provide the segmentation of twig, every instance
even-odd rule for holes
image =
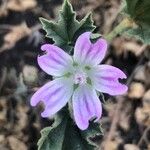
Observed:
[[[1,90],[5,82],[7,73],[7,68],[3,68],[2,71],[2,76],[0,82],[0,92],[1,94]]]
[[[141,145],[143,141],[146,137],[147,132],[150,130],[150,129],[149,125],[144,131],[144,132],[139,141],[137,145],[138,145],[139,148],[140,146]]]

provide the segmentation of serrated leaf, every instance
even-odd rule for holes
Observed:
[[[91,35],[90,39],[92,43],[95,43],[98,39],[102,37],[102,35],[100,34],[95,33],[97,34],[91,34]]]
[[[41,134],[42,134],[41,138],[38,143],[38,150],[93,150],[97,147],[95,143],[91,141],[90,137],[91,138],[94,137],[98,134],[99,136],[101,133],[101,129],[99,124],[98,123],[94,124],[91,123],[88,129],[84,131],[79,130],[75,124],[73,123],[71,118],[65,113],[64,112],[62,117],[62,114],[59,118],[55,119],[55,121],[52,127],[48,127],[42,130]]]
[[[73,41],[77,41],[76,40],[79,36],[80,35],[85,32],[87,31],[91,31],[91,32],[97,27],[93,25],[95,24],[94,23],[92,19],[92,14],[90,13],[88,14],[80,21],[79,26],[76,32],[75,32]]]
[[[90,144],[97,147],[96,143],[94,143],[91,139],[91,138],[95,138],[93,137],[103,135],[103,131],[99,123],[90,123],[89,128],[81,133]]]
[[[79,22],[76,19],[76,14],[73,10],[72,6],[69,1],[70,0],[65,0],[61,12],[60,10],[59,19],[57,22],[53,22],[43,18],[40,18],[40,20],[42,24],[43,29],[45,30],[47,34],[45,35],[49,38],[53,39],[53,40],[57,46],[58,46],[69,52],[71,51],[78,36],[84,32],[89,31],[93,31],[95,28],[94,24],[93,26],[93,21],[90,13],[83,19]]]
[[[42,23],[43,28],[46,32],[47,34],[45,35],[49,38],[52,38],[56,45],[66,49],[68,49],[71,42],[72,37],[76,31],[79,26],[79,22],[75,19],[76,17],[76,16],[75,12],[74,12],[72,7],[68,0],[65,0],[61,10],[59,14],[59,20],[57,22],[53,22],[43,18],[40,18],[41,23]],[[65,47],[66,46],[68,47]]]
[[[63,140],[65,135],[65,130],[66,126],[67,118],[62,118],[62,116],[58,116],[60,117],[56,117],[54,122],[52,126],[50,127],[48,127],[44,128],[41,132],[41,137],[39,141],[38,142],[38,150],[62,150],[59,148],[61,148],[63,144]]]

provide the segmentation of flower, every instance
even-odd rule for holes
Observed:
[[[97,95],[97,91],[110,94],[111,95],[119,95],[125,93],[128,89],[126,85],[121,84],[118,79],[126,78],[126,75],[119,69],[115,67],[108,65],[98,65],[103,59],[105,55],[107,48],[107,43],[105,39],[100,39],[95,43],[91,43],[90,38],[91,32],[86,32],[80,35],[75,44],[73,58],[69,55],[60,48],[54,45],[46,44],[40,48],[47,53],[38,57],[38,64],[46,73],[55,77],[53,81],[49,82],[42,87],[32,96],[31,101],[31,105],[36,106],[41,100],[45,106],[45,110],[41,114],[42,117],[48,117],[56,113],[67,104],[68,101],[70,101],[72,105],[73,109],[73,113],[74,119],[78,127],[82,130],[87,129],[89,125],[89,121],[95,117],[95,122],[99,120],[102,114],[102,106],[100,101]]]

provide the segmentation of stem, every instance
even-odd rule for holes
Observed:
[[[114,31],[112,31],[107,35],[105,37],[106,40],[110,42],[119,34],[126,30],[126,29],[134,27],[134,21],[133,20],[129,18],[126,18],[122,20],[119,25],[116,26],[113,30]]]

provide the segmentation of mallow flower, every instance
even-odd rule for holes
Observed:
[[[45,108],[41,115],[43,117],[48,117],[53,115],[57,113],[61,109],[69,102],[72,106],[73,112],[73,117],[78,127],[82,130],[87,129],[89,125],[89,121],[94,118],[96,119],[93,121],[98,121],[102,115],[102,105],[97,94],[99,92],[106,93],[112,95],[119,95],[124,93],[128,90],[127,86],[119,82],[119,78],[120,79],[126,78],[126,75],[119,69],[115,67],[108,65],[103,64],[99,66],[99,64],[103,59],[106,53],[107,49],[107,44],[106,40],[101,38],[94,43],[90,41],[91,32],[86,32],[79,36],[75,44],[74,50],[74,54],[75,55],[71,56],[65,52],[60,48],[54,45],[50,44],[44,44],[40,49],[46,53],[42,56],[38,56],[38,63],[42,70],[48,74],[53,76],[54,80],[49,82],[42,87],[32,96],[31,101],[31,106],[36,106],[40,101],[44,103]]]

